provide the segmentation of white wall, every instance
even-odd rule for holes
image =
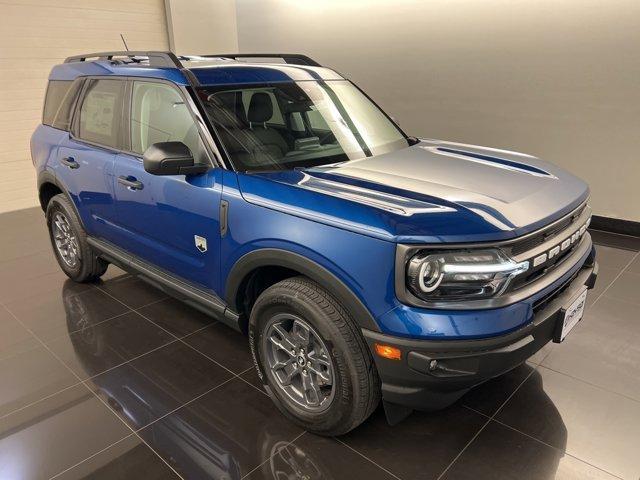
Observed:
[[[596,214],[640,222],[640,2],[636,0],[419,0],[237,0],[237,23],[240,52],[304,52],[351,78],[371,95],[411,134],[518,150],[541,156],[566,168],[588,181],[592,189],[592,204]]]
[[[67,56],[82,53],[124,49],[119,33],[124,35],[130,49],[168,49],[168,43],[163,0],[54,0],[3,0],[0,4],[0,213],[38,205],[36,181],[29,150],[29,138],[41,119],[43,102],[48,76],[52,66],[62,62]]]
[[[179,54],[196,54],[233,53],[238,51],[238,42],[236,24],[236,9],[235,0],[165,0],[165,5],[170,34],[171,50]]]

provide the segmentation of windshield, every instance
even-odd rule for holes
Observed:
[[[407,147],[411,143],[394,123],[365,95],[349,81],[302,81],[298,82],[243,86],[207,87],[199,88],[198,93],[210,120],[232,161],[235,168],[242,171],[281,170],[330,164],[381,154]]]

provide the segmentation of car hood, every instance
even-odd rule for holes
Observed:
[[[422,140],[416,145],[391,153],[320,167],[288,171],[257,173],[239,176],[240,188],[247,201],[389,240],[412,243],[492,241],[514,238],[540,228],[572,211],[588,198],[589,188],[584,182],[553,164],[525,154],[476,146],[433,140]]]

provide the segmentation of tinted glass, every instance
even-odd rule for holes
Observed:
[[[42,122],[46,125],[51,125],[60,106],[72,83],[72,81],[49,81],[45,99]]]
[[[124,86],[124,82],[119,80],[90,80],[80,109],[79,128],[79,137],[85,140],[110,147],[119,148],[120,144],[120,128]]]
[[[73,112],[73,106],[82,86],[83,80],[81,79],[77,79],[72,83],[58,109],[53,121],[52,126],[59,129],[68,131],[70,128]]]
[[[198,92],[208,115],[235,167],[243,171],[266,170],[280,170],[329,164],[382,154],[407,147],[410,142],[393,122],[370,100],[349,81],[305,81],[242,87],[203,87]]]
[[[199,135],[197,127],[183,99],[175,88],[169,85],[149,82],[134,82],[132,95],[131,116],[131,151],[141,154],[150,146],[157,142],[180,141],[188,146],[197,162],[203,161],[204,150]]]

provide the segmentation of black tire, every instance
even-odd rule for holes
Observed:
[[[104,274],[108,267],[108,262],[98,257],[86,241],[87,236],[81,224],[69,199],[63,194],[57,194],[48,202],[46,213],[46,219],[53,250],[57,260],[62,270],[72,280],[82,283],[94,281]],[[54,236],[54,221],[58,215],[67,221],[76,243],[76,253],[75,263],[70,264],[64,259],[60,250],[57,246]]]
[[[266,289],[259,297],[252,308],[249,325],[250,342],[258,373],[275,404],[284,415],[303,428],[319,435],[332,436],[345,434],[365,421],[376,408],[380,400],[380,381],[370,352],[358,328],[344,307],[330,294],[316,283],[304,277],[294,277],[282,281]],[[309,411],[292,400],[278,384],[267,360],[267,327],[274,317],[284,315],[297,316],[313,328],[329,351],[333,369],[333,392],[330,401],[323,411]]]

